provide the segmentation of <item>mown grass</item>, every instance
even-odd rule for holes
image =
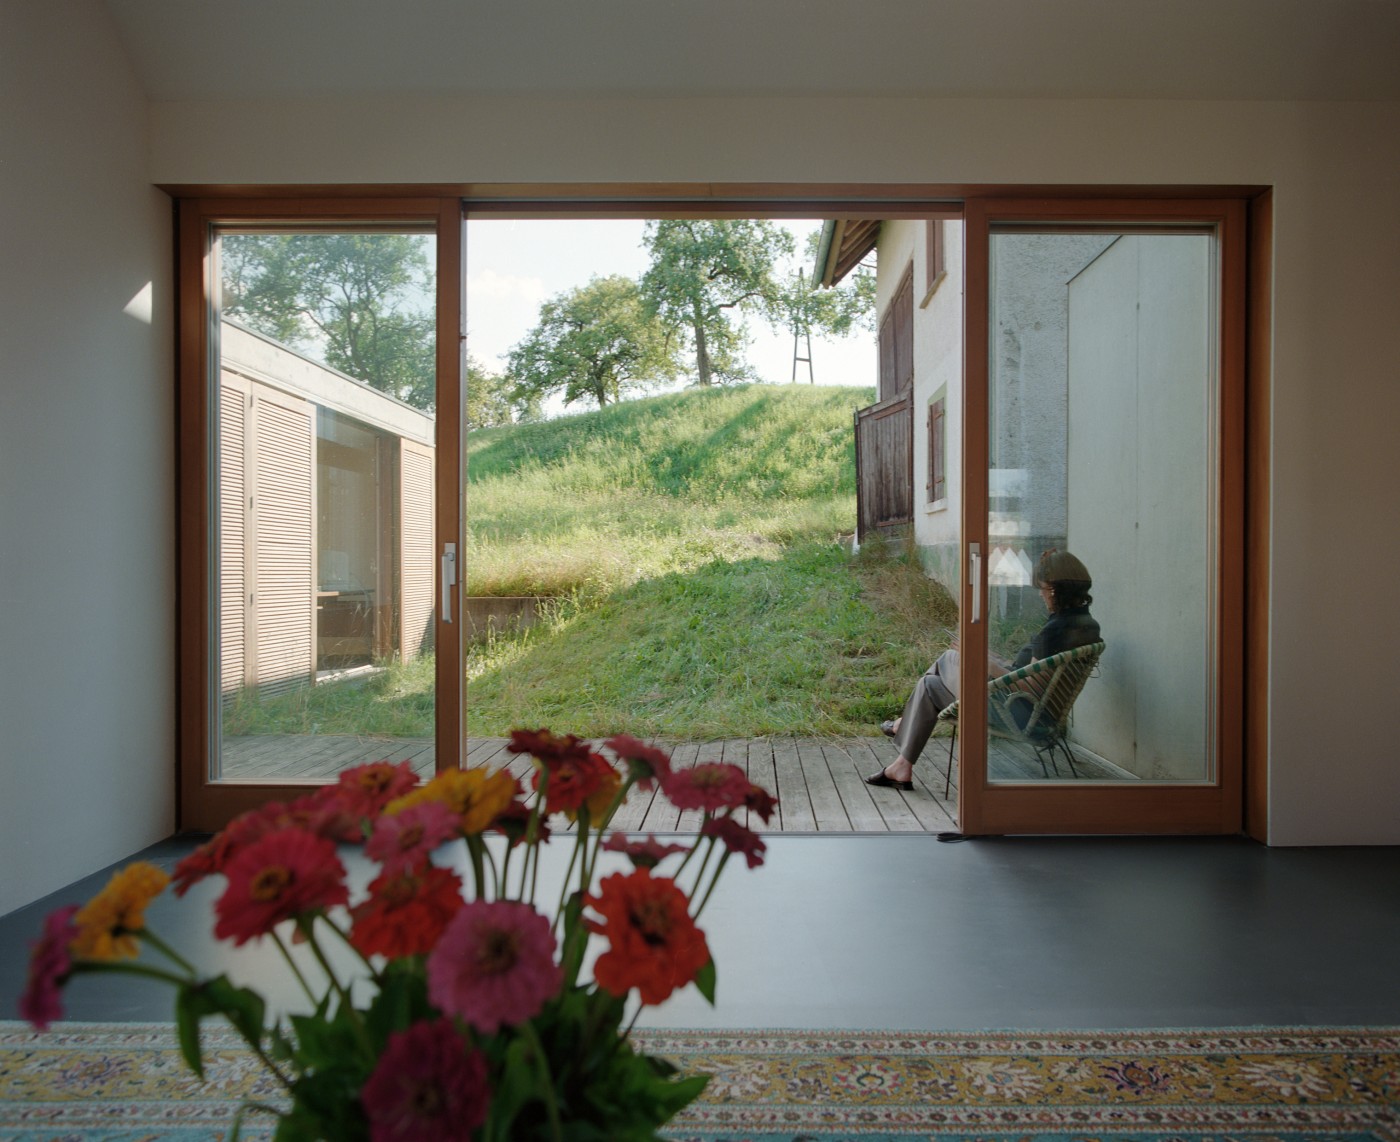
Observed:
[[[519,726],[547,726],[592,737],[624,731],[649,738],[703,739],[781,734],[864,734],[897,711],[914,679],[947,644],[955,619],[950,599],[924,576],[910,550],[871,543],[853,560],[838,540],[853,530],[855,511],[851,410],[873,398],[869,390],[751,386],[662,396],[541,424],[474,432],[469,442],[467,592],[478,595],[544,595],[555,600],[537,626],[472,645],[467,656],[467,723],[472,736],[499,736]],[[392,670],[354,688],[327,686],[261,706],[258,725],[296,722],[296,732],[385,733],[407,736],[431,683],[430,663]],[[416,732],[431,733],[430,716]]]

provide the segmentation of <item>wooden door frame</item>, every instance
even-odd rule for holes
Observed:
[[[978,199],[967,202],[964,254],[965,276],[963,413],[962,534],[965,551],[973,543],[988,553],[989,384],[990,228],[994,223],[1103,224],[1128,227],[1153,223],[1211,225],[1218,233],[1219,369],[1215,632],[1215,771],[1211,782],[1080,785],[1073,783],[991,783],[986,776],[987,681],[985,669],[961,671],[959,822],[966,834],[1144,833],[1233,834],[1244,832],[1245,694],[1262,680],[1246,685],[1246,555],[1257,559],[1260,551],[1246,548],[1246,487],[1250,474],[1245,418],[1249,377],[1246,369],[1247,319],[1246,204],[1243,199],[1071,200],[1049,197],[1042,199]],[[961,643],[965,663],[986,662],[988,624],[969,622],[974,589],[986,600],[986,557],[974,585],[966,557],[963,562]]]
[[[363,218],[367,210],[437,217],[439,418],[450,417],[459,426],[456,471],[439,456],[437,516],[442,538],[455,537],[460,547],[465,491],[464,407],[460,393],[464,321],[465,218],[812,217],[962,219],[968,206],[991,199],[1147,202],[1223,199],[1250,205],[1247,407],[1248,429],[1244,496],[1247,517],[1245,647],[1239,680],[1246,717],[1242,728],[1249,834],[1263,841],[1267,835],[1268,570],[1269,554],[1269,371],[1272,214],[1269,187],[1254,185],[1181,186],[809,183],[479,183],[265,186],[165,184],[161,188],[177,200],[177,371],[178,542],[177,651],[181,674],[177,685],[177,804],[181,829],[216,827],[233,810],[304,791],[305,786],[231,785],[219,812],[198,794],[209,759],[209,668],[208,463],[203,451],[208,396],[188,378],[205,375],[208,355],[204,228],[213,220],[264,218],[279,212],[290,218]],[[456,670],[456,709],[439,715],[439,766],[462,742],[461,670]],[[460,634],[453,630],[439,648],[438,669],[461,656]],[[1207,831],[1238,832],[1239,823],[1224,816],[1211,822]]]
[[[210,302],[213,295],[211,237],[215,226],[246,224],[411,226],[436,233],[437,315],[437,420],[440,440],[451,446],[437,452],[435,512],[436,543],[461,543],[463,408],[461,393],[463,339],[462,302],[462,224],[459,198],[416,195],[406,190],[387,196],[303,196],[284,188],[281,195],[262,193],[180,197],[176,204],[177,289],[176,502],[177,537],[176,822],[179,831],[210,831],[221,827],[234,816],[272,800],[300,797],[316,782],[210,781],[209,776],[217,745],[213,665],[211,512],[215,505],[213,475],[216,469],[209,429],[217,378]],[[455,766],[462,749],[461,623],[439,623],[436,630],[437,670],[436,758],[439,768]],[[451,599],[454,615],[460,611],[460,586]],[[440,426],[456,424],[455,432],[443,433]]]

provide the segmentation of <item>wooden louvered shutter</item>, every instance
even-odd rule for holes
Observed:
[[[405,439],[401,441],[400,472],[400,606],[400,647],[403,660],[410,661],[433,646],[435,568],[434,563],[434,454],[431,448]]]
[[[935,502],[946,497],[946,398],[940,398],[930,403],[928,421],[928,464],[929,468],[928,489],[928,502]]]
[[[251,555],[250,580],[253,677],[262,695],[281,693],[314,681],[315,590],[314,407],[308,402],[253,383],[248,434],[248,468],[251,485],[249,526]]]
[[[218,575],[220,691],[223,701],[231,700],[250,681],[249,666],[245,659],[247,644],[245,630],[249,619],[246,583],[246,521],[249,491],[246,480],[246,450],[245,423],[249,400],[247,382],[225,372],[220,388],[219,429],[219,567]]]
[[[894,324],[894,371],[895,387],[890,396],[895,395],[913,382],[913,277],[911,264],[896,295],[892,308]]]

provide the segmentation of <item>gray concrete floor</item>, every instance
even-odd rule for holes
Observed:
[[[718,966],[718,1004],[712,1009],[691,988],[643,1015],[641,1025],[662,1027],[944,1030],[1400,1025],[1400,989],[1393,966],[1400,941],[1400,848],[1272,849],[1237,839],[1011,838],[942,843],[929,836],[848,836],[769,836],[768,865],[752,872],[733,862],[702,920]],[[205,969],[219,968],[270,993],[274,1004],[296,1004],[282,988],[286,971],[269,948],[228,949],[212,941],[210,907],[221,884],[216,879],[177,902],[167,894],[151,907],[149,922]],[[169,991],[142,981],[82,977],[68,988],[68,1019],[168,1021],[172,1011]],[[105,870],[43,901],[0,918],[0,989],[9,1017],[24,977],[27,948],[48,909],[87,898],[111,873]],[[196,842],[174,838],[139,855],[169,866]],[[566,852],[555,845],[544,877],[547,891]]]

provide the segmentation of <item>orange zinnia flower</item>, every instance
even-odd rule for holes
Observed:
[[[628,874],[615,873],[600,881],[598,896],[589,896],[586,903],[604,917],[603,921],[587,920],[589,930],[606,936],[610,946],[599,958],[594,969],[595,980],[602,988],[619,997],[636,987],[644,1004],[661,1004],[675,990],[691,982],[711,958],[704,935],[688,914],[688,899],[670,878],[654,877],[644,868]]]
[[[72,919],[78,931],[71,948],[76,958],[103,961],[137,957],[139,950],[133,934],[144,929],[144,908],[170,883],[170,876],[149,862],[137,861],[118,871],[103,890],[78,911]]]
[[[426,954],[432,950],[445,928],[463,904],[461,879],[450,870],[430,865],[417,870],[383,873],[370,884],[368,898],[351,909],[353,924],[349,937],[350,942],[364,955],[379,955],[391,958]]]
[[[389,803],[384,812],[394,815],[411,806],[428,801],[435,801],[446,805],[461,817],[461,829],[464,834],[475,835],[486,831],[509,806],[519,791],[518,782],[505,768],[489,773],[483,768],[475,768],[443,771],[423,786]]]

